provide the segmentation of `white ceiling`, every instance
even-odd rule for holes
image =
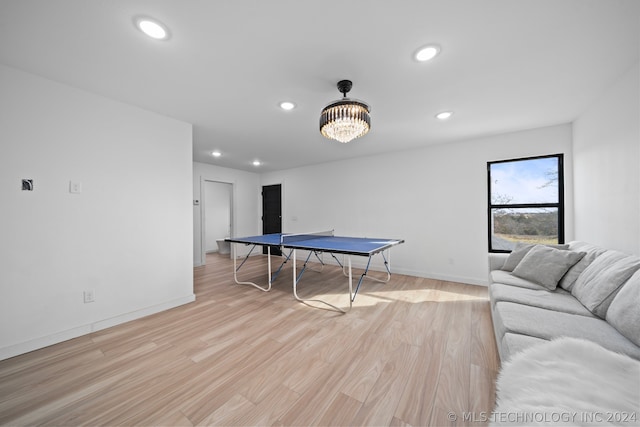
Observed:
[[[455,141],[467,138],[571,122],[639,59],[640,0],[225,0],[0,0],[0,63],[194,124],[194,160],[248,171],[270,171]],[[341,79],[351,79],[354,84],[349,96],[366,101],[372,108],[372,131],[364,137],[344,145],[321,137],[317,127],[321,108],[341,96],[335,85]],[[133,20],[136,15],[149,15],[167,24],[173,36],[167,41],[154,41],[135,29]],[[418,47],[431,43],[439,44],[443,51],[432,62],[418,63],[411,56]],[[444,109],[456,111],[449,121],[439,122],[433,116]],[[289,113],[279,109],[278,104],[284,100],[294,101],[298,107]],[[216,160],[210,154],[216,148],[224,154]],[[257,158],[265,164],[257,169],[250,163]]]

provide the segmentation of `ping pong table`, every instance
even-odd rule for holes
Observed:
[[[308,233],[277,233],[237,238],[228,238],[224,240],[231,243],[234,263],[234,281],[238,284],[250,285],[266,292],[271,290],[272,283],[277,277],[286,263],[291,259],[293,266],[293,294],[296,300],[304,303],[311,302],[319,302],[346,314],[346,311],[325,301],[317,299],[304,299],[299,296],[297,288],[302,277],[312,256],[316,257],[322,268],[325,264],[321,255],[327,253],[331,255],[342,269],[344,275],[348,277],[349,297],[349,311],[352,306],[363,279],[367,277],[377,281],[385,283],[389,281],[391,276],[390,265],[390,248],[405,241],[400,239],[388,239],[334,236],[334,230],[320,232]],[[267,247],[267,286],[261,286],[253,282],[238,281],[238,272],[256,247]],[[359,279],[355,292],[353,290],[353,281],[351,255],[368,257],[366,266]],[[380,253],[387,273],[386,279],[381,279],[371,276],[367,276],[373,256]],[[281,247],[284,259],[278,269],[272,274],[271,255],[271,247]],[[237,265],[237,249],[235,244],[252,245],[241,264]],[[301,269],[297,274],[296,258],[298,250],[309,251]],[[343,255],[343,260],[338,259],[337,254]]]

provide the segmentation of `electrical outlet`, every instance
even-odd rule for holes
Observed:
[[[70,193],[75,194],[80,194],[82,191],[82,183],[80,182],[74,181],[70,181],[69,190]]]
[[[87,290],[85,291],[84,292],[84,303],[90,303],[95,301],[95,295],[94,290]]]

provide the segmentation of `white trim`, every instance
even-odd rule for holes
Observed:
[[[399,275],[404,275],[416,277],[420,277],[429,279],[453,282],[472,285],[483,286],[487,287],[489,284],[488,280],[480,280],[476,278],[461,276],[440,274],[404,268],[399,268],[392,264],[390,264],[390,268],[392,276]],[[362,257],[354,256],[353,268],[362,269],[366,268],[366,257]],[[385,267],[377,263],[372,263],[370,266],[369,271],[381,272],[386,273]],[[322,262],[326,264],[339,266],[337,262],[331,258],[328,258]],[[310,258],[309,263],[318,263]]]
[[[430,279],[452,282],[465,284],[472,285],[482,286],[487,287],[489,284],[488,280],[480,280],[476,278],[460,276],[450,275],[446,275],[408,269],[396,268],[392,268],[392,274],[399,274]]]
[[[0,361],[39,349],[101,330],[164,311],[195,301],[195,294],[191,294],[184,297],[175,299],[159,304],[119,315],[115,317],[80,326],[70,329],[20,343],[0,348]]]
[[[230,237],[235,236],[236,210],[235,206],[236,202],[236,185],[235,181],[232,181],[215,178],[208,178],[200,174],[200,231],[200,259],[199,264],[194,264],[194,266],[202,266],[206,265],[206,223],[205,195],[205,191],[204,187],[206,182],[208,182],[231,185],[230,216]],[[230,251],[229,257],[232,258],[232,251]]]

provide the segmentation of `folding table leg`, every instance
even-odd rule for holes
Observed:
[[[355,292],[353,296],[354,300],[357,294],[365,276],[372,280],[383,283],[387,283],[390,279],[391,276],[389,262],[383,251],[379,253],[383,256],[385,270],[386,268],[387,275],[386,279],[380,279],[373,276],[370,276],[367,274],[370,267],[371,260],[374,255],[370,255],[365,269],[360,278],[356,287]],[[344,267],[343,269],[343,275],[344,273]]]
[[[390,268],[390,253],[391,255],[390,249],[388,249],[389,253],[388,254],[388,259],[385,255],[385,251],[380,252],[381,256],[383,257],[385,269],[386,269],[387,275],[386,279],[381,279],[371,276],[366,276],[371,279],[379,282],[386,283],[390,280],[391,275]]]
[[[255,287],[265,292],[270,291],[272,283],[271,272],[271,259],[270,248],[271,247],[267,246],[268,254],[268,285],[266,288],[259,285],[253,282],[242,282],[238,280],[237,275],[238,271],[246,261],[253,251],[257,245],[254,244],[252,248],[243,261],[239,267],[237,267],[237,243],[231,243],[233,253],[234,269],[234,280],[236,284],[250,285]]]
[[[342,313],[347,313],[352,307],[353,298],[352,285],[351,263],[351,259],[350,255],[348,264],[349,268],[349,309],[347,310],[342,309],[325,301],[318,299],[304,299],[299,297],[297,293],[297,285],[303,274],[305,270],[305,267],[303,267],[299,275],[297,274],[296,257],[296,249],[293,249],[293,290],[294,298],[299,301],[306,304],[310,302],[318,302],[326,305]],[[305,264],[306,267],[306,261]]]

